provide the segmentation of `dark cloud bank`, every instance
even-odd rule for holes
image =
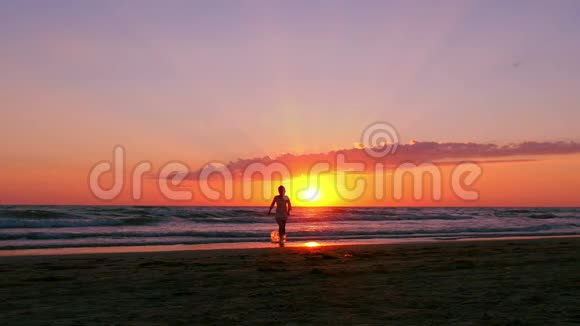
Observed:
[[[288,167],[294,176],[308,172],[312,166],[318,162],[328,162],[333,170],[336,166],[337,155],[344,155],[345,162],[363,162],[369,170],[377,163],[382,163],[386,168],[393,167],[405,162],[410,162],[418,164],[430,162],[441,165],[450,164],[455,164],[462,161],[494,163],[532,161],[536,156],[549,155],[571,154],[580,153],[580,143],[572,142],[525,142],[507,145],[468,143],[413,142],[412,144],[399,144],[395,153],[378,158],[368,155],[366,150],[362,148],[354,148],[322,153],[293,155],[295,154],[286,154],[272,158],[268,156],[248,159],[241,159],[227,163],[223,163],[234,176],[238,176],[251,164],[259,163],[268,165],[276,162],[280,162]],[[190,179],[198,179],[201,169],[190,174]],[[373,150],[380,151],[380,147]]]

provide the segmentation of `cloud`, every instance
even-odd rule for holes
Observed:
[[[520,156],[534,156],[568,154],[580,153],[580,143],[572,142],[525,142],[506,145],[471,143],[462,143],[450,142],[446,143],[414,141],[410,144],[399,144],[395,153],[379,158],[369,156],[364,148],[358,147],[323,153],[302,154],[298,155],[286,154],[272,158],[268,156],[246,159],[240,159],[222,165],[231,172],[234,177],[241,177],[247,166],[270,166],[274,163],[283,163],[294,176],[306,173],[317,163],[324,162],[329,163],[331,171],[336,171],[338,156],[343,157],[345,162],[350,163],[354,162],[363,163],[370,172],[376,163],[382,163],[387,168],[397,166],[404,162],[411,162],[417,164],[431,162],[440,165],[449,165],[464,161],[468,161],[485,164],[534,161],[534,158],[516,158]],[[188,179],[198,179],[202,168],[189,174]]]

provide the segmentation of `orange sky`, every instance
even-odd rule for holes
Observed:
[[[389,170],[384,179],[385,198],[375,201],[369,187],[356,201],[345,201],[338,196],[332,175],[324,177],[319,200],[301,203],[296,193],[289,194],[301,205],[400,205],[579,206],[580,102],[579,1],[531,2],[522,6],[509,2],[469,1],[432,2],[382,1],[363,2],[345,1],[232,2],[226,5],[218,1],[180,2],[166,7],[154,2],[34,2],[0,1],[0,203],[7,204],[262,205],[268,202],[257,197],[240,199],[241,185],[235,181],[233,200],[206,201],[193,177],[180,186],[193,192],[193,200],[178,202],[164,199],[157,188],[159,169],[169,161],[185,162],[193,173],[209,161],[228,162],[251,158],[295,156],[289,164],[293,177],[281,183],[303,187],[305,167],[321,153],[357,147],[364,129],[375,121],[386,121],[397,129],[400,144],[410,144],[413,139],[440,144],[476,144],[470,153],[455,147],[470,160],[500,160],[482,165],[483,174],[472,187],[481,194],[477,201],[460,201],[448,190],[451,165],[442,163],[442,197],[439,201],[390,198]],[[126,179],[138,162],[150,161],[154,169],[145,177],[142,200],[132,200],[129,185],[112,201],[97,200],[89,190],[89,172],[98,162],[110,160],[116,144],[126,148]],[[407,158],[416,163],[456,160],[460,154],[438,155],[447,148],[443,145]],[[524,144],[520,149],[500,148],[490,156],[485,144]],[[526,142],[541,142],[533,152],[527,151]],[[405,194],[413,193],[411,179],[404,182]],[[373,173],[366,171],[367,184],[372,185]],[[524,155],[527,161],[512,161]]]
[[[320,184],[316,186],[316,177],[309,182],[306,175],[297,175],[282,181],[276,174],[271,181],[262,182],[260,175],[254,175],[250,183],[251,195],[249,199],[244,198],[241,178],[234,178],[232,200],[225,199],[225,185],[221,178],[215,175],[209,180],[209,184],[220,193],[220,200],[207,199],[197,180],[186,180],[171,189],[190,192],[193,198],[189,200],[171,200],[164,197],[159,189],[158,170],[153,169],[153,175],[144,177],[142,199],[136,200],[132,199],[131,179],[126,177],[126,185],[118,197],[111,201],[105,201],[95,198],[89,189],[88,174],[90,166],[81,164],[75,168],[65,165],[45,164],[39,169],[37,165],[3,166],[3,170],[12,172],[2,174],[0,196],[4,204],[86,204],[111,205],[269,205],[269,198],[279,184],[285,184],[295,205],[374,206],[578,206],[580,202],[580,154],[571,155],[539,156],[536,160],[492,163],[479,163],[482,173],[476,181],[464,189],[478,191],[478,200],[462,200],[455,195],[451,186],[451,171],[456,165],[451,164],[439,165],[441,173],[441,200],[433,200],[431,177],[424,177],[422,198],[418,200],[413,197],[414,186],[412,176],[407,173],[403,178],[401,199],[394,198],[395,184],[392,169],[386,169],[382,179],[371,173],[346,173],[347,188],[352,190],[356,180],[363,180],[366,186],[360,195],[353,199],[345,199],[338,193],[336,173],[324,173],[319,176]],[[112,175],[108,173],[101,178],[101,185],[105,188],[111,187]],[[383,180],[383,196],[375,188],[377,180]],[[303,189],[309,189],[305,194],[310,197],[304,200]],[[268,195],[263,196],[264,188]]]

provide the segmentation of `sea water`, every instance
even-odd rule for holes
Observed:
[[[270,233],[278,227],[273,215],[267,215],[267,207],[114,207],[92,206],[0,206],[0,249],[63,248],[72,247],[142,246],[159,245],[271,243]],[[413,208],[315,207],[295,207],[287,223],[288,244],[312,241],[327,243],[394,240],[439,240],[576,235],[580,235],[580,208]]]

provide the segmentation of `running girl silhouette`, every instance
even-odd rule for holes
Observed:
[[[286,190],[284,186],[280,185],[278,188],[279,195],[275,196],[273,199],[269,209],[268,214],[270,214],[273,207],[276,205],[276,221],[279,227],[279,241],[281,246],[283,246],[284,239],[285,233],[285,226],[292,207],[289,197],[285,195]]]

